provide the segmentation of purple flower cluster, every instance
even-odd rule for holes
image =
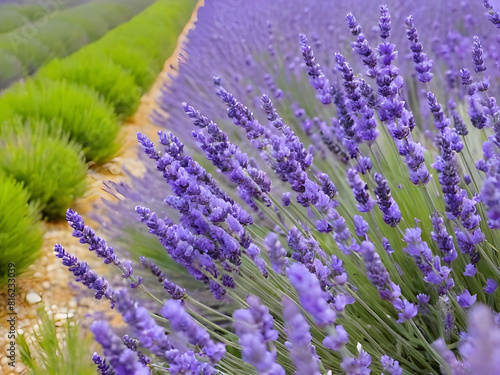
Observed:
[[[316,90],[318,99],[324,104],[330,104],[332,101],[333,89],[330,85],[330,83],[321,70],[319,65],[315,62],[315,58],[312,49],[308,44],[307,38],[304,34],[300,34],[300,41],[302,54],[304,58],[310,83]]]
[[[320,361],[315,349],[311,343],[312,337],[310,333],[309,326],[306,320],[302,315],[297,305],[292,300],[285,296],[282,301],[283,309],[283,316],[286,323],[286,331],[288,340],[285,344],[290,352],[290,356],[296,368],[299,373],[315,375],[320,375],[319,364]]]
[[[115,374],[118,375],[128,375],[132,374],[143,375],[148,375],[151,373],[150,369],[139,362],[136,353],[130,349],[126,348],[121,339],[112,331],[110,326],[105,321],[95,321],[90,326],[90,331],[93,333],[96,340],[101,346],[107,359],[108,366],[97,353],[94,353],[93,359],[94,363],[98,365],[98,369],[102,375],[108,375]],[[108,367],[111,366],[112,370]]]
[[[62,259],[62,264],[67,267],[70,272],[74,275],[76,281],[81,283],[89,288],[95,290],[95,298],[100,300],[103,296],[111,301],[111,307],[115,307],[115,292],[109,285],[108,281],[103,277],[99,277],[91,270],[86,262],[78,261],[76,256],[68,254],[60,244],[56,244],[54,249],[57,258]]]
[[[224,344],[213,342],[206,330],[199,326],[189,315],[186,311],[184,306],[178,301],[172,300],[168,300],[165,304],[161,311],[162,316],[169,320],[170,326],[172,330],[185,336],[185,337],[190,344],[201,348],[201,354],[209,360],[212,365],[214,365],[218,363],[224,355],[226,351]],[[201,365],[204,369],[206,364],[199,364],[191,371],[194,373],[198,373],[197,368]],[[215,372],[215,370],[210,370],[209,372]]]
[[[273,329],[273,318],[269,313],[269,309],[265,306],[260,304],[260,300],[254,296],[249,296],[246,300],[249,306],[249,309],[236,310],[233,314],[235,331],[239,338],[239,342],[242,347],[242,355],[244,360],[248,363],[256,367],[259,373],[263,373],[271,375],[284,375],[285,371],[282,366],[276,363],[276,359],[277,355],[276,350],[272,351],[268,350],[267,346],[278,338],[278,332]]]

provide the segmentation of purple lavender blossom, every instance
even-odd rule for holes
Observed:
[[[294,263],[287,269],[287,275],[291,283],[299,295],[299,299],[302,306],[308,313],[312,315],[315,321],[319,326],[323,326],[331,324],[335,321],[336,315],[334,311],[329,306],[323,296],[319,281],[315,275],[310,273],[304,265],[300,263]]]
[[[488,226],[493,229],[500,229],[500,173],[493,174],[493,173],[487,176],[484,181],[481,192],[481,198],[483,203],[487,208]]]
[[[459,348],[459,352],[469,366],[472,374],[496,374],[500,369],[500,355],[499,351],[500,345],[500,327],[495,322],[491,310],[486,306],[477,303],[471,310],[469,316],[469,326],[467,335],[465,339],[461,344]]]
[[[496,28],[500,28],[500,13],[494,10],[492,6],[489,2],[488,0],[484,0],[484,2],[483,2],[485,7],[488,11],[489,13],[488,18],[490,21],[492,23],[498,27]]]
[[[265,242],[268,248],[270,261],[274,271],[281,274],[283,273],[288,263],[287,252],[282,246],[276,233],[271,232],[265,237]]]
[[[470,307],[475,303],[477,298],[476,295],[471,295],[469,291],[465,288],[464,292],[457,296],[457,301],[460,306],[464,308],[466,308]]]
[[[385,40],[386,39],[390,37],[391,25],[391,20],[389,12],[388,7],[387,5],[381,5],[380,8],[380,24],[379,22],[380,34],[381,38]]]
[[[96,235],[92,229],[84,224],[82,217],[76,212],[69,208],[66,213],[66,219],[70,226],[74,229],[73,236],[80,239],[80,243],[85,244],[89,244],[89,251],[95,251],[97,256],[104,259],[104,263],[108,264],[112,263],[119,266],[121,263],[117,258],[112,248],[107,246],[106,242],[100,237]]]
[[[363,63],[368,69],[366,73],[367,77],[376,77],[378,73],[377,66],[377,59],[374,52],[369,45],[364,34],[361,32],[361,28],[358,23],[356,19],[352,13],[348,13],[346,17],[347,21],[347,24],[350,29],[352,34],[357,37],[355,42],[352,43],[351,46],[356,53],[360,56]]]
[[[484,293],[490,294],[494,293],[498,287],[498,282],[488,277],[486,285],[483,289],[486,292]]]
[[[180,300],[184,299],[186,295],[186,290],[183,288],[168,280],[165,274],[152,262],[144,257],[140,257],[140,260],[143,265],[150,270],[153,275],[157,277],[158,282],[160,282],[165,290],[170,294],[173,299]]]
[[[226,352],[225,345],[220,343],[214,343],[211,339],[206,330],[199,326],[186,311],[184,306],[179,301],[173,300],[168,300],[165,304],[161,311],[162,316],[169,320],[170,326],[173,330],[184,335],[190,344],[200,347],[204,356],[208,358],[213,365],[217,364],[222,358]]]
[[[476,275],[477,270],[473,264],[468,264],[465,266],[465,270],[463,273],[464,276],[472,277]]]
[[[80,282],[89,289],[95,289],[95,298],[100,300],[103,296],[111,301],[111,308],[114,308],[116,302],[114,290],[110,287],[108,281],[103,277],[99,277],[91,270],[86,262],[78,261],[76,256],[68,254],[60,244],[56,244],[54,250],[57,258],[62,259],[62,264],[67,267],[69,271],[73,273],[77,282]]]
[[[300,41],[302,53],[306,65],[310,83],[317,91],[317,97],[322,103],[326,105],[332,103],[332,98],[333,90],[330,85],[329,81],[325,76],[321,70],[319,65],[315,61],[314,53],[310,45],[308,45],[307,37],[303,34],[300,34]]]
[[[424,305],[428,304],[430,300],[430,296],[425,294],[418,294],[417,296],[417,300],[418,300],[420,304]]]
[[[400,223],[401,219],[401,212],[398,205],[392,197],[390,188],[387,181],[384,176],[379,173],[375,173],[374,177],[378,187],[373,190],[377,198],[377,203],[379,207],[382,212],[384,222],[392,227],[396,226]]]
[[[95,351],[92,357],[93,362],[97,365],[97,371],[102,375],[114,375],[115,373],[111,366],[105,361],[107,360],[103,360],[101,356],[99,356]]]
[[[358,215],[353,216],[356,234],[360,237],[361,237],[365,236],[368,232],[370,228],[368,223],[362,217]]]
[[[381,361],[383,368],[383,370],[388,372],[387,373],[390,375],[402,375],[402,369],[399,365],[399,362],[394,360],[394,359],[386,355],[381,356]]]
[[[417,314],[418,312],[418,307],[415,305],[411,303],[406,300],[403,300],[403,304],[401,310],[402,311],[398,313],[398,318],[397,322],[400,323],[404,323],[405,321],[413,319]]]
[[[326,336],[322,343],[328,348],[332,350],[339,351],[348,341],[349,337],[347,333],[342,325],[336,325],[335,328],[336,334],[335,336],[331,335]]]
[[[345,357],[341,363],[341,367],[347,375],[370,375],[371,371],[368,366],[371,364],[371,356],[362,349],[361,350],[358,358],[351,358]]]
[[[242,357],[248,363],[256,367],[260,373],[279,375],[285,375],[284,369],[276,363],[276,351],[272,352],[267,349],[267,345],[278,339],[278,332],[273,329],[273,317],[269,314],[269,310],[266,306],[262,305],[257,297],[253,296],[249,296],[246,300],[250,308],[237,310],[233,313],[235,332],[239,338],[239,342],[243,349]]]
[[[452,236],[448,234],[446,227],[444,225],[444,220],[435,212],[431,219],[433,226],[433,230],[431,233],[432,238],[436,243],[440,251],[446,254],[443,258],[443,262],[450,263],[457,258],[457,252],[456,252]]]
[[[431,71],[433,62],[427,58],[427,55],[423,52],[423,47],[419,40],[418,32],[414,25],[413,18],[412,16],[406,17],[407,36],[410,43],[410,48],[412,52],[412,57],[415,64],[415,69],[417,72],[417,77],[419,81],[423,83],[427,83],[431,81],[433,77],[433,73]]]
[[[169,341],[164,329],[157,324],[154,319],[150,316],[148,311],[145,307],[139,306],[137,302],[133,301],[130,297],[128,292],[122,289],[116,292],[117,308],[125,322],[134,331],[134,336],[138,338],[142,346],[146,348],[155,354],[163,357],[166,351],[171,350],[172,346]]]
[[[283,316],[286,323],[286,332],[288,340],[286,345],[290,352],[290,356],[296,368],[298,373],[317,375],[321,374],[318,364],[319,364],[319,359],[316,353],[312,349],[311,341],[312,337],[309,330],[309,326],[296,304],[290,299],[288,297],[284,297],[282,301],[283,311]]]
[[[361,178],[356,170],[351,168],[347,172],[347,180],[353,192],[355,198],[358,203],[356,206],[360,212],[369,212],[375,206],[375,202],[367,191],[367,185]]]
[[[289,192],[284,192],[282,196],[282,203],[284,207],[288,207],[289,206],[291,202],[290,197],[291,197],[291,193]]]
[[[131,338],[130,336],[126,335],[122,336],[122,340],[126,347],[136,353],[140,363],[144,366],[148,366],[151,362],[150,358],[144,355],[140,349],[139,348],[139,341]]]
[[[463,363],[458,360],[453,352],[449,349],[448,349],[444,339],[440,338],[435,341],[432,345],[435,350],[439,353],[451,370],[454,375],[468,375],[471,373],[469,368],[467,364]]]
[[[389,274],[375,250],[375,246],[370,241],[363,241],[360,246],[359,251],[364,260],[368,279],[378,290],[382,299],[391,300],[392,293],[389,286],[390,278]]]
[[[144,375],[150,374],[150,369],[139,362],[135,353],[131,350],[125,347],[120,338],[112,332],[111,328],[105,321],[95,321],[90,325],[90,329],[96,340],[102,347],[108,363],[112,368],[116,375],[127,375],[131,374]],[[105,365],[100,361],[101,357],[97,358],[94,353],[94,362],[99,365],[100,370],[105,368]]]
[[[474,42],[473,55],[474,69],[476,73],[479,73],[484,72],[486,69],[483,59],[483,49],[478,36],[473,36]]]

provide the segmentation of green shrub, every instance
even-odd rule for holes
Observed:
[[[105,55],[115,63],[125,69],[133,78],[136,84],[140,89],[140,94],[145,93],[156,79],[158,72],[152,65],[150,58],[146,49],[138,45],[132,45],[126,42],[117,42],[115,43],[109,43],[105,45],[101,45],[99,49],[85,48],[87,49],[86,53],[90,56],[95,56],[97,57]]]
[[[43,214],[51,219],[64,217],[64,213],[74,200],[85,192],[85,181],[87,169],[80,146],[68,140],[68,135],[62,132],[62,126],[53,120],[50,124],[45,121],[32,120],[25,124],[19,118],[3,124],[0,133],[0,170],[22,182],[31,195],[31,200],[38,201]]]
[[[22,14],[16,10],[10,8],[6,6],[0,6],[0,34],[8,32],[21,26],[24,24],[23,18],[23,14]]]
[[[107,102],[113,106],[117,115],[121,117],[127,117],[133,114],[136,110],[139,104],[140,98],[140,92],[132,76],[124,69],[105,56],[98,57],[87,54],[85,54],[83,50],[65,60],[55,60],[43,68],[39,73],[39,77],[44,77],[55,80],[65,80],[92,88],[104,97]]]
[[[117,118],[112,107],[101,98],[98,93],[87,87],[62,81],[52,81],[44,79],[34,79],[11,88],[4,96],[0,97],[0,123],[18,116],[24,120],[31,119],[40,119],[48,121],[55,119],[61,122],[62,129],[70,135],[70,139],[81,145],[88,160],[102,161],[108,158],[116,152],[117,146],[115,139],[119,129]]]
[[[39,324],[40,330],[34,333],[34,342],[28,343],[26,337],[26,332],[18,336],[19,348],[21,360],[27,368],[29,375],[58,375],[62,374],[83,375],[92,375],[96,374],[96,367],[92,361],[92,354],[96,345],[89,333],[84,334],[79,326],[76,322],[69,319],[65,322],[64,330],[62,337],[58,338],[55,320],[44,311],[43,306],[38,309]]]
[[[61,16],[62,20],[66,21],[72,24],[77,26],[85,31],[89,43],[96,41],[108,32],[110,28],[105,18],[105,15],[98,13],[94,11],[88,11],[84,12],[77,10],[73,11],[70,11]]]
[[[23,75],[23,71],[21,62],[14,56],[7,53],[3,53],[0,49],[0,89],[9,85],[17,79]]]
[[[13,5],[0,6],[0,52],[15,56],[22,62],[23,70],[23,75],[29,75],[54,58],[62,58],[74,52],[83,46],[96,40],[118,25],[128,20],[146,7],[151,4],[152,0],[119,0],[113,1],[99,0],[89,2],[65,9],[73,4],[61,4],[59,9],[48,17],[46,12],[42,7],[34,5],[27,6]],[[32,22],[40,18],[44,18],[43,26]]]
[[[36,258],[41,247],[43,230],[41,222],[39,220],[39,211],[36,204],[28,203],[29,197],[28,191],[23,188],[22,183],[16,181],[11,177],[0,174],[0,284],[4,284],[8,278],[8,268],[10,263],[14,263],[16,275],[24,271]]]

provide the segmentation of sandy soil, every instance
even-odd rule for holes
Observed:
[[[16,327],[18,334],[26,333],[28,337],[33,331],[38,329],[37,309],[43,305],[48,314],[54,317],[57,326],[63,326],[68,316],[74,319],[79,324],[90,312],[103,311],[109,314],[109,305],[106,301],[96,302],[89,291],[89,297],[81,298],[81,294],[69,284],[72,280],[68,271],[53,254],[53,248],[56,243],[62,244],[68,252],[77,255],[79,259],[86,261],[97,273],[105,274],[108,270],[103,264],[71,235],[72,230],[65,221],[46,223],[46,232],[40,258],[23,274],[18,276],[16,282],[16,308],[17,316]],[[156,105],[156,98],[167,77],[167,73],[172,73],[171,65],[176,66],[179,52],[188,30],[193,26],[196,15],[196,9],[204,3],[200,0],[190,20],[184,29],[178,41],[177,47],[173,54],[165,63],[163,72],[159,75],[151,90],[143,98],[136,114],[122,125],[119,136],[123,141],[123,147],[117,156],[104,165],[90,165],[87,178],[88,190],[84,196],[73,204],[72,208],[83,216],[86,224],[96,228],[95,224],[88,217],[95,202],[106,196],[109,200],[109,196],[103,189],[103,181],[109,180],[118,181],[127,180],[121,168],[126,165],[128,170],[137,175],[143,174],[143,167],[137,157],[137,149],[136,132],[141,131],[154,139],[157,129],[149,120],[149,116]],[[6,351],[9,346],[6,303],[0,307],[0,374],[11,374],[26,373],[26,369],[20,361],[19,351],[16,355],[16,365],[14,369],[7,364]],[[34,293],[40,296],[41,301],[31,304],[27,300],[27,295]],[[7,291],[4,286],[0,291],[0,301],[7,301]]]

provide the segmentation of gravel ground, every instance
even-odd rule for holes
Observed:
[[[98,274],[105,275],[107,271],[103,264],[71,235],[72,230],[65,221],[56,222],[46,223],[46,232],[40,258],[23,274],[16,277],[16,328],[18,334],[26,333],[28,337],[34,331],[38,329],[37,310],[42,304],[49,315],[53,316],[58,327],[62,330],[67,317],[73,318],[77,324],[84,324],[86,316],[95,312],[102,311],[109,315],[113,323],[120,324],[120,319],[110,314],[109,305],[106,301],[96,302],[90,293],[84,293],[90,297],[82,297],[81,288],[76,289],[70,285],[70,274],[67,270],[53,254],[54,244],[61,243],[68,252],[87,262]],[[171,58],[166,61],[164,70],[158,77],[152,89],[141,100],[141,104],[136,114],[122,125],[119,136],[124,139],[124,145],[120,153],[109,162],[101,166],[91,164],[87,178],[89,188],[85,196],[75,202],[71,207],[82,215],[87,225],[98,228],[88,217],[93,209],[93,204],[104,196],[109,199],[109,195],[103,191],[103,181],[109,180],[118,181],[127,180],[121,169],[125,164],[128,170],[137,175],[143,174],[143,166],[137,159],[136,134],[138,130],[154,138],[158,129],[150,122],[148,117],[155,105],[155,99],[161,86],[167,78],[166,73],[171,71],[170,65],[176,65],[176,57],[180,51],[180,45],[185,38],[186,33],[194,23],[195,12],[180,37],[178,45]],[[20,360],[20,353],[16,350],[16,368],[10,367],[5,354],[9,346],[8,333],[7,312],[7,287],[0,287],[0,301],[6,305],[0,307],[0,374],[28,373]],[[200,0],[197,7],[204,2]]]

